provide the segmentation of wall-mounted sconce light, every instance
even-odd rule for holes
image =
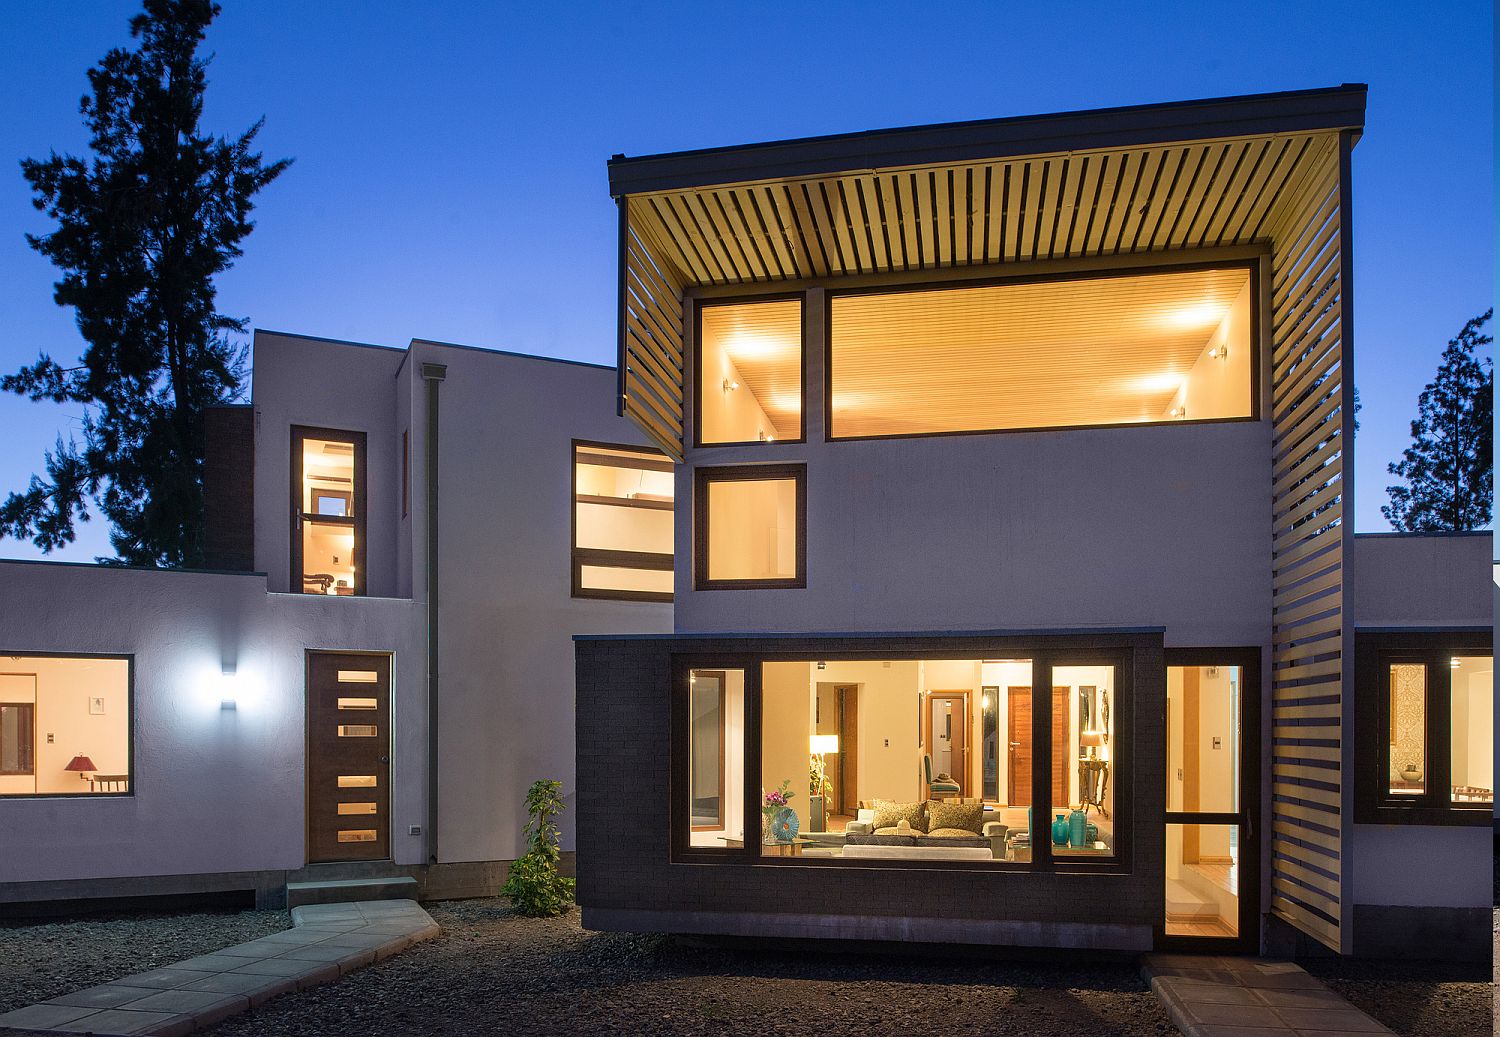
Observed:
[[[826,661],[817,661],[817,669],[822,670],[826,670]]]
[[[1186,410],[1185,406],[1179,406],[1172,408],[1169,412],[1169,416],[1174,419],[1180,419],[1186,417]]]
[[[1457,669],[1461,667],[1462,663],[1460,657],[1450,657],[1450,669]]]
[[[236,668],[226,664],[222,670],[220,684],[220,710],[237,710],[238,701]]]
[[[1223,360],[1227,359],[1229,351],[1227,345],[1220,345],[1209,350],[1207,356],[1212,359]]]
[[[728,392],[739,389],[739,383],[730,379],[725,378],[723,382],[723,391]]]

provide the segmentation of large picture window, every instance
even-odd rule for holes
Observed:
[[[700,468],[695,472],[694,527],[695,531],[694,560],[695,584],[700,589],[739,588],[795,588],[806,587],[806,466],[798,464]]]
[[[1366,823],[1489,824],[1494,804],[1493,726],[1494,694],[1492,647],[1486,632],[1363,633],[1357,640],[1356,684],[1361,703],[1359,741],[1360,778],[1355,787],[1360,819]]]
[[[130,660],[117,657],[14,656],[0,656],[0,796],[129,794],[131,782],[131,709]]]
[[[809,863],[855,862],[859,866],[1081,867],[1118,864],[1124,819],[1115,791],[1129,782],[1116,771],[1128,757],[1117,741],[1118,719],[1129,705],[1118,654],[1074,664],[1019,658],[736,659],[730,667],[702,666],[679,670],[673,757],[677,799],[675,844],[680,852],[735,850],[746,860],[793,858]],[[1035,684],[1050,679],[1050,694],[1035,693]]]
[[[803,299],[799,298],[704,303],[699,306],[698,344],[697,441],[700,446],[803,440]]]
[[[344,596],[365,594],[366,434],[294,426],[292,430],[292,488],[293,500],[292,571],[294,580],[302,593]]]
[[[572,592],[575,597],[671,602],[673,594],[673,550],[674,468],[669,457],[652,449],[581,441],[573,441],[573,509]]]
[[[1255,276],[1247,266],[1239,266],[885,292],[829,293],[829,437],[836,439],[1247,418],[1254,415]]]

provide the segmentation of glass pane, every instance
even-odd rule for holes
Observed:
[[[353,523],[356,488],[355,445],[347,441],[307,438],[302,441],[302,485],[301,489],[302,533],[302,588],[304,592],[333,595],[353,595],[355,582],[354,562],[356,531]]]
[[[0,677],[0,797],[28,795],[93,795],[128,794],[130,787],[130,662],[124,659],[20,655],[6,657]],[[184,700],[192,707],[206,706],[207,692],[199,699]],[[213,693],[211,709],[218,715],[220,697]],[[218,689],[211,681],[206,688]]]
[[[303,586],[305,593],[352,596],[355,578],[354,552],[355,548],[355,529],[347,523],[323,523],[310,518],[303,518]]]
[[[1459,805],[1488,805],[1494,802],[1493,745],[1493,714],[1494,698],[1492,657],[1460,656],[1450,658],[1452,715],[1451,737],[1452,771],[1452,803]]]
[[[987,801],[996,801],[999,797],[999,779],[998,710],[999,688],[995,686],[983,686],[982,691],[981,707],[982,713],[981,750],[982,770],[982,794]]]
[[[1050,834],[1054,858],[1096,858],[1114,855],[1114,787],[1112,764],[1116,673],[1113,665],[1056,666],[1053,670],[1051,730],[1052,757]]]
[[[708,577],[712,580],[753,580],[794,579],[797,573],[797,485],[794,479],[712,481],[708,487]]]
[[[302,509],[304,513],[331,515],[340,513],[329,509],[336,507],[336,501],[351,501],[355,490],[354,445],[346,441],[305,438],[303,442],[303,492]],[[352,508],[343,512],[347,516]]]
[[[763,302],[705,305],[701,309],[699,416],[702,443],[726,443],[797,439],[801,433],[802,381],[802,305],[800,299]]]
[[[770,662],[762,666],[762,855],[856,859],[863,862],[945,860],[997,862],[1030,860],[1031,668],[1030,660],[896,659]],[[993,775],[997,795],[981,796],[984,769]],[[991,734],[984,735],[985,710],[990,711]]]
[[[830,295],[831,431],[834,438],[998,429],[1136,423],[1249,416],[1252,404],[1251,293],[1248,269],[1241,267],[887,293]]]
[[[1168,824],[1166,828],[1167,855],[1166,866],[1166,908],[1165,931],[1168,936],[1233,937],[1238,935],[1239,898],[1238,889],[1239,830],[1237,825]]]
[[[587,565],[582,565],[581,569],[580,582],[582,588],[592,590],[612,590],[671,594],[674,589],[674,573],[670,570],[653,570]]]
[[[675,477],[671,460],[658,453],[578,444],[575,448],[575,546],[581,548],[655,553],[669,555],[673,553],[673,509]]]
[[[1168,770],[1167,809],[1173,811],[1219,813],[1237,813],[1239,806],[1241,736],[1240,723],[1243,671],[1239,666],[1168,666],[1167,673]]]
[[[688,729],[690,845],[696,848],[724,849],[744,847],[744,696],[745,672],[741,669],[716,670],[700,669],[690,672]]]
[[[1394,663],[1389,666],[1389,790],[1392,795],[1419,795],[1426,791],[1426,699],[1427,677],[1425,664],[1417,663]]]

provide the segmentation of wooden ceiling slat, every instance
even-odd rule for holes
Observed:
[[[1108,203],[1101,211],[1098,232],[1097,249],[1090,249],[1099,256],[1112,251],[1122,232],[1126,218],[1132,186],[1145,157],[1139,152],[1128,152],[1117,156],[1116,166],[1108,183],[1109,196]]]
[[[1058,257],[1080,255],[1084,250],[1089,221],[1097,195],[1102,156],[1087,155],[1082,158],[1072,213],[1066,238],[1061,243]]]
[[[1239,173],[1252,149],[1252,142],[1246,141],[1232,144],[1223,156],[1210,190],[1206,192],[1204,202],[1200,209],[1201,217],[1195,220],[1187,246],[1203,246],[1216,231],[1218,215],[1229,195],[1231,184]]]
[[[953,265],[955,261],[954,240],[954,206],[952,196],[951,169],[934,173],[931,181],[933,192],[932,204],[933,220],[933,236],[937,247],[938,265],[944,267]]]
[[[1180,210],[1175,214],[1173,221],[1167,232],[1159,241],[1159,247],[1172,249],[1184,247],[1190,237],[1192,225],[1200,212],[1214,176],[1227,150],[1223,145],[1205,145],[1200,151],[1199,160],[1191,181],[1183,197]]]
[[[699,253],[712,262],[719,270],[719,283],[734,283],[743,280],[744,274],[731,259],[708,220],[701,197],[695,194],[667,196],[673,207],[672,211],[687,235],[697,245]]]
[[[773,275],[782,279],[792,279],[800,276],[793,254],[781,233],[773,211],[768,204],[763,206],[759,197],[759,192],[752,188],[734,191],[742,219],[749,224],[751,233],[764,243],[763,252],[777,265]]]
[[[1110,207],[1122,160],[1120,156],[1105,154],[1099,157],[1099,168],[1093,198],[1091,202],[1083,236],[1080,240],[1079,255],[1099,254]]]
[[[799,220],[788,189],[786,185],[768,185],[764,188],[766,204],[793,256],[794,262],[804,277],[818,276],[818,265]]]
[[[1254,201],[1244,222],[1238,232],[1237,239],[1242,242],[1264,241],[1269,221],[1287,184],[1301,163],[1311,143],[1311,138],[1304,137],[1290,139],[1288,148],[1280,156],[1277,165]]]
[[[1269,147],[1269,140],[1252,142],[1240,159],[1227,182],[1225,192],[1219,199],[1211,218],[1211,226],[1206,229],[1203,244],[1212,246],[1222,240],[1224,225],[1235,208],[1240,203],[1247,183],[1262,161]]]
[[[858,260],[849,237],[848,226],[841,209],[836,185],[825,181],[818,184],[813,197],[820,223],[826,223],[830,236],[834,243],[841,273],[852,274],[858,272]]]
[[[1161,204],[1157,206],[1156,218],[1145,238],[1149,250],[1163,249],[1183,211],[1191,202],[1192,190],[1206,153],[1204,148],[1188,148],[1183,150],[1170,181],[1163,194]]]
[[[983,207],[985,191],[984,182],[984,167],[969,166],[963,171],[965,204],[964,208],[967,237],[964,246],[966,261],[971,264],[983,262],[985,221]]]
[[[1186,154],[1185,150],[1167,149],[1162,154],[1147,191],[1139,207],[1140,219],[1131,237],[1130,252],[1140,251],[1143,244],[1148,250],[1156,228],[1166,211],[1167,199]]]
[[[856,259],[858,273],[871,273],[875,271],[871,240],[866,223],[861,212],[857,188],[852,178],[844,177],[835,182],[838,203]]]
[[[710,196],[714,204],[709,210],[715,217],[716,225],[738,249],[748,267],[751,281],[772,280],[774,275],[770,265],[762,254],[757,235],[751,233],[741,215],[732,190],[713,191]]]
[[[914,204],[911,188],[910,174],[899,173],[890,175],[896,200],[903,243],[903,257],[908,270],[920,270],[922,266],[918,241],[917,223],[913,208]]]
[[[898,179],[898,194],[902,208],[908,247],[908,255],[915,269],[924,269],[929,267],[932,257],[924,217],[927,206],[919,188],[918,176],[914,173],[902,173]]]
[[[679,303],[685,286],[691,281],[681,251],[665,236],[664,229],[656,219],[653,211],[644,211],[638,227],[632,223],[628,229],[627,246],[642,254],[655,283],[662,285],[667,295]]]
[[[867,239],[871,253],[873,269],[884,273],[892,269],[883,217],[880,207],[879,189],[871,175],[866,174],[852,178],[858,200],[858,207],[867,229]]]
[[[1150,186],[1161,163],[1162,157],[1159,152],[1149,151],[1141,154],[1127,192],[1122,192],[1122,221],[1117,235],[1109,250],[1115,255],[1128,250],[1136,229],[1144,215],[1142,210],[1150,191]]]
[[[1047,253],[1053,258],[1061,258],[1071,254],[1070,245],[1076,231],[1084,183],[1089,162],[1088,155],[1065,162],[1066,173],[1063,182],[1061,198],[1062,210],[1059,212]]]
[[[807,183],[785,185],[786,194],[790,200],[795,218],[805,242],[809,242],[809,253],[818,276],[828,276],[837,271],[838,265],[830,243],[826,240],[815,216]]]
[[[1069,161],[1065,158],[1044,163],[1042,190],[1039,194],[1040,211],[1033,240],[1033,255],[1040,259],[1052,258],[1055,229],[1064,200],[1063,190],[1065,173]]]
[[[1219,233],[1218,244],[1231,243],[1239,239],[1240,232],[1248,220],[1265,186],[1291,143],[1289,139],[1268,142],[1243,191],[1225,219]]]
[[[1277,254],[1277,270],[1272,280],[1273,301],[1284,300],[1291,288],[1299,283],[1316,257],[1323,252],[1329,241],[1342,225],[1341,215],[1338,210],[1338,196],[1331,192],[1315,212],[1309,209],[1309,214],[1303,223],[1305,231],[1292,241],[1282,242]]]
[[[732,273],[732,280],[742,283],[756,279],[754,267],[747,257],[744,245],[729,232],[727,225],[727,216],[723,213],[716,192],[706,192],[687,196],[698,205],[694,214],[711,248],[716,246],[722,253],[728,271]]]
[[[629,221],[631,233],[643,234],[649,225],[658,232],[661,239],[670,243],[688,280],[698,283],[722,283],[722,274],[710,266],[701,254],[689,234],[677,222],[670,197],[655,197],[641,200],[631,199],[628,203],[630,207]]]
[[[989,164],[985,167],[985,185],[984,208],[985,223],[984,242],[984,261],[988,263],[998,263],[1002,255],[1002,243],[1003,210],[1002,194],[1004,175],[1003,165]]]
[[[879,188],[881,209],[883,214],[891,270],[907,270],[911,268],[906,251],[895,177],[887,174],[875,177]]]
[[[1269,223],[1269,238],[1278,243],[1307,232],[1302,221],[1311,207],[1318,205],[1330,192],[1337,193],[1339,158],[1337,138],[1321,137],[1314,140],[1303,163],[1291,178]]]

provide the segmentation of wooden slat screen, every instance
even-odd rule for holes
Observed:
[[[1270,220],[1273,241],[1271,415],[1273,423],[1272,522],[1273,589],[1272,706],[1271,912],[1335,950],[1348,950],[1345,895],[1350,763],[1348,759],[1350,632],[1345,616],[1344,565],[1349,535],[1342,511],[1350,486],[1343,459],[1352,427],[1347,400],[1351,299],[1343,262],[1347,241],[1349,139],[1329,136],[1319,140]]]
[[[684,338],[682,329],[683,277],[664,257],[668,254],[648,224],[636,217],[642,206],[651,203],[627,198],[622,202],[620,218],[619,380],[620,413],[633,419],[669,455],[680,462],[683,457],[683,372]]]

